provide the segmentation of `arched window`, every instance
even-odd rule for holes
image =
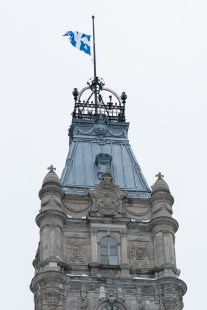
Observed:
[[[113,237],[109,236],[104,236],[100,241],[100,259],[102,264],[113,265],[118,265],[118,251],[117,242]]]

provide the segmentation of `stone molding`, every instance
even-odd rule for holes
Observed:
[[[74,140],[75,138],[84,137],[84,139],[88,138],[88,139],[101,136],[107,137],[114,138],[114,139],[121,138],[122,143],[123,142],[123,138],[127,141],[128,141],[128,137],[127,136],[129,124],[128,122],[120,123],[116,123],[109,121],[103,118],[101,119],[96,118],[98,119],[90,120],[81,120],[73,119],[72,124],[69,129],[69,134],[70,138]]]
[[[161,232],[163,234],[171,234],[173,236],[173,240],[175,237],[175,233],[172,227],[170,226],[164,225],[160,227],[158,226],[154,227],[152,234],[153,241],[155,238],[157,233]]]
[[[45,301],[46,303],[55,309],[56,305],[59,307],[64,304],[66,298],[73,292],[78,297],[79,295],[79,308],[75,309],[91,309],[88,303],[88,299],[91,294],[95,298],[99,298],[99,300],[95,307],[95,309],[99,310],[102,305],[109,303],[119,306],[123,310],[127,310],[127,300],[133,300],[137,302],[137,309],[142,310],[145,305],[145,300],[154,300],[155,304],[160,304],[162,310],[181,310],[183,306],[182,297],[186,292],[186,285],[182,280],[172,277],[165,277],[149,279],[134,279],[126,278],[114,279],[112,283],[105,279],[99,280],[101,279],[93,275],[93,281],[89,278],[72,275],[72,277],[68,276],[61,272],[53,271],[46,271],[37,274],[33,279],[30,287],[35,296],[35,301],[41,303]],[[100,287],[104,287],[103,294],[100,295]],[[98,265],[92,267],[102,267]]]
[[[65,200],[67,199],[62,199],[62,203],[65,208],[71,212],[77,213],[81,213],[87,211],[91,205],[92,203],[90,200],[86,205],[86,202],[82,203],[82,204],[80,203],[75,205],[75,209],[72,205],[70,201],[68,201],[69,199]]]
[[[68,271],[71,270],[71,265],[64,262],[59,259],[60,258],[54,257],[50,257],[46,258],[43,262],[42,260],[41,262],[35,259],[33,261],[33,266],[38,269],[42,267],[48,266],[47,265],[51,262],[56,262],[59,267],[63,269]]]
[[[65,213],[61,211],[51,209],[49,210],[41,211],[36,217],[36,223],[40,228],[40,226],[43,221],[43,220],[48,219],[48,220],[52,218],[52,219],[56,218],[60,219],[65,225],[67,223],[67,219],[68,219]]]
[[[172,227],[172,228],[174,232],[175,233],[176,233],[179,227],[178,222],[173,218],[165,216],[159,216],[161,217],[154,218],[149,222],[149,226],[154,232],[154,229],[158,227],[158,229],[164,226],[166,227],[168,226]]]
[[[158,201],[163,199],[163,197],[166,201],[167,202],[171,204],[172,206],[174,203],[174,197],[169,193],[170,192],[164,189],[160,190],[157,190],[153,192],[152,193],[151,198],[150,200],[152,204],[156,201],[158,200]]]
[[[38,274],[34,277],[30,286],[30,288],[34,294],[35,299],[37,307],[38,310],[40,310],[44,309],[45,304],[46,305],[48,310],[56,310],[57,308],[62,310],[63,305],[68,295],[67,288],[67,279],[61,274],[57,272],[43,272],[45,273]]]
[[[108,230],[99,229],[101,230],[97,231],[97,244],[100,244],[101,239],[106,236],[110,236],[114,238],[117,242],[117,245],[121,246],[120,245],[121,240],[120,237],[120,233],[116,231],[110,231],[112,230],[106,231]]]

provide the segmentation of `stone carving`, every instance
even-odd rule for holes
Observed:
[[[128,286],[130,287],[126,287],[126,291],[127,295],[129,293],[135,293],[136,291],[135,287],[134,286],[132,287]]]
[[[84,238],[74,237],[76,238],[69,238],[69,242],[68,253],[69,254],[68,258],[68,262],[71,263],[85,263],[86,261],[86,239]]]
[[[98,124],[97,126],[96,124],[95,130],[98,135],[102,135],[106,133],[107,129],[106,126],[105,126],[102,124]]]
[[[106,293],[105,286],[100,286],[99,291],[99,300],[101,301],[105,299],[106,297]]]
[[[132,262],[132,265],[140,267],[146,267],[148,266],[148,262],[149,250],[149,242],[145,241],[138,240],[136,241],[130,241],[130,254]]]
[[[81,297],[81,300],[80,309],[87,309],[88,304],[86,299]]]
[[[51,166],[46,169],[50,171],[48,172],[55,172],[56,168],[54,167],[52,166],[54,165],[49,165]]]
[[[144,306],[143,302],[139,302],[141,303],[138,303],[138,307],[137,310],[144,310]]]
[[[44,295],[44,297],[47,301],[47,303],[51,310],[55,310],[57,306],[58,305],[61,298],[61,294],[60,293],[52,292],[46,292]]]
[[[67,298],[67,293],[61,280],[59,279],[48,280],[44,279],[39,282],[37,286],[37,290],[36,294],[38,307],[37,308],[38,310],[42,309],[42,305],[43,303],[47,303],[48,307],[48,309],[53,310],[55,310],[63,304],[63,299]]]
[[[141,287],[137,287],[136,290],[136,299],[138,303],[139,306],[142,304],[142,288]],[[139,307],[137,308],[139,309]]]
[[[161,181],[164,177],[165,176],[160,173],[162,172],[157,172],[159,173],[155,175],[157,176],[154,177],[156,177],[160,180],[161,178]]]
[[[80,309],[87,309],[88,304],[87,300],[86,296],[87,298],[87,289],[85,284],[82,284],[81,287],[80,298],[81,296],[80,303]]]
[[[93,203],[91,210],[91,212],[97,212],[105,216],[113,216],[119,213],[123,214],[126,212],[125,211],[122,206],[122,200],[125,196],[124,192],[120,190],[120,188],[113,183],[111,174],[110,173],[106,173],[102,175],[102,180],[94,189],[90,190],[90,192],[89,193],[92,199]]]
[[[90,207],[91,203],[90,201],[86,202],[86,200],[84,203],[80,202],[75,202],[77,203],[71,202],[71,198],[70,200],[66,198],[62,200],[62,203],[66,209],[67,208],[70,211],[76,213],[80,213],[84,212]]]
[[[131,206],[133,207],[128,206],[126,209],[126,211],[130,213],[131,215],[140,216],[146,215],[146,214],[150,212],[150,206],[144,206],[140,207],[142,206],[137,207]]]
[[[146,286],[142,288],[142,290],[143,294],[148,295],[154,295],[154,290],[153,286]]]
[[[172,201],[170,198],[167,197],[170,197],[169,194],[166,194],[166,197],[162,197],[164,196],[162,195],[157,194],[156,196],[157,200],[159,203],[156,205],[154,205],[152,210],[153,214],[155,214],[161,211],[161,210],[165,210],[171,214],[173,213],[172,210],[172,205],[171,207]]]
[[[108,300],[111,306],[112,305],[113,305],[117,299],[116,298],[113,293],[110,293],[109,296]]]
[[[144,305],[143,296],[144,295],[143,291],[141,287],[136,287],[136,298],[138,305],[137,310],[143,310],[145,309]]]
[[[180,310],[183,308],[182,304],[180,308],[180,303],[178,299],[174,297],[164,297],[162,301],[164,306],[164,309],[167,310]]]
[[[170,285],[166,285],[164,288],[164,291],[165,295],[167,293],[174,293],[175,291],[175,287],[174,286],[169,284]]]
[[[62,204],[57,200],[56,196],[61,197],[60,193],[59,193],[55,191],[51,191],[49,195],[48,194],[47,192],[47,199],[42,200],[41,203],[41,207],[44,207],[48,205],[49,203],[54,202],[54,204],[55,204],[60,208],[62,209]]]
[[[73,282],[71,283],[70,283],[69,287],[69,291],[79,291],[80,289],[80,282]]]

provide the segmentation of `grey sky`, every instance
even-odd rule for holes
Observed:
[[[96,16],[97,74],[104,78],[107,87],[114,89],[117,93],[126,92],[128,96],[126,111],[127,119],[131,123],[129,134],[131,144],[148,183],[152,185],[159,170],[163,173],[175,199],[174,216],[181,226],[176,236],[177,265],[181,270],[181,277],[189,287],[184,300],[186,310],[203,309],[203,298],[205,291],[207,273],[205,265],[207,260],[206,239],[206,168],[207,148],[206,144],[207,58],[207,42],[206,38],[207,24],[207,2],[198,0],[171,0],[101,1],[84,0],[68,1],[64,0],[56,1],[0,0],[0,67],[1,137],[1,227],[1,253],[0,257],[1,273],[0,289],[1,295],[0,308],[20,310],[34,309],[32,292],[28,289],[34,271],[31,263],[34,258],[39,236],[39,230],[35,223],[35,217],[39,210],[38,192],[41,186],[43,178],[47,172],[46,168],[52,163],[60,176],[64,165],[68,149],[67,130],[70,124],[70,114],[73,108],[72,91],[74,87],[82,88],[93,74],[92,62],[90,57],[71,46],[67,38],[62,36],[66,31],[75,30],[88,34],[92,33],[91,24],[91,14]]]

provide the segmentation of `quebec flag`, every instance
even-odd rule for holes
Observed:
[[[82,51],[83,51],[88,54],[91,55],[91,50],[90,43],[91,35],[86,35],[86,34],[75,31],[70,31],[63,35],[65,36],[69,36],[69,40],[73,46],[77,48]]]

